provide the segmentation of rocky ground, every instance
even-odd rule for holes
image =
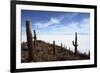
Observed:
[[[49,43],[47,43],[41,40],[37,40],[36,44],[35,53],[34,52],[35,56],[34,54],[35,58],[35,61],[33,62],[38,62],[53,61],[59,61],[74,60],[83,60],[90,59],[90,55],[88,53],[88,55],[84,53],[85,54],[78,52],[76,57],[74,54],[75,53],[65,47],[60,46],[56,45],[55,46],[55,52],[53,48],[54,45]],[[22,63],[28,62],[28,55],[29,57],[28,53],[28,49],[27,44],[28,43],[24,42],[22,43],[21,44],[21,59]]]

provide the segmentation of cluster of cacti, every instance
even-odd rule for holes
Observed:
[[[29,56],[28,60],[30,63],[33,59],[34,61],[34,51],[33,46],[32,42],[33,44],[32,38],[33,40],[32,35],[30,25],[30,21],[28,19],[26,22],[26,31],[27,41],[27,45],[29,50],[28,51]]]
[[[77,39],[77,32],[75,32],[75,39],[76,40],[72,41],[72,43],[75,48],[75,53],[73,53],[73,50],[72,52],[70,46],[68,51],[67,48],[68,50],[68,46],[64,45],[66,44],[61,43],[60,47],[58,44],[57,46],[55,41],[53,41],[53,44],[47,43],[45,41],[37,40],[37,37],[36,32],[37,31],[33,30],[33,35],[35,36],[32,36],[31,28],[30,26],[30,22],[28,19],[26,22],[26,28],[27,42],[23,42],[22,47],[21,45],[23,52],[20,54],[22,54],[21,57],[22,55],[21,60],[23,62],[33,62],[48,61],[57,61],[70,60],[85,59],[89,59],[90,57],[90,51],[88,55],[85,54],[87,53],[82,54],[78,52],[77,51],[78,44],[76,43],[78,42]],[[26,52],[27,49],[27,54]],[[74,57],[75,56],[77,57]]]
[[[33,30],[34,36],[33,38],[32,35],[30,25],[30,21],[28,19],[26,22],[26,28],[27,40],[27,44],[29,51],[28,52],[29,56],[28,60],[29,62],[34,61],[35,57],[35,55],[34,55],[36,51],[35,52],[36,48],[37,38],[36,32],[37,31]],[[77,46],[78,48],[77,39],[77,32],[75,32],[75,41],[72,41],[72,43],[75,48],[75,54],[74,54],[76,57],[77,53]],[[52,50],[53,48],[52,52],[55,57],[56,52],[56,48],[55,41],[53,41],[53,45]],[[63,51],[63,48],[68,48],[65,46],[63,47],[61,42],[61,46],[60,46]],[[34,38],[34,42],[33,44],[33,40]],[[48,50],[48,52],[49,52],[49,51]]]
[[[77,40],[77,32],[75,32],[75,41],[72,41],[72,43],[75,48],[75,57],[77,54],[77,49],[78,45]]]

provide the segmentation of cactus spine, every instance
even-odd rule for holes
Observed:
[[[27,41],[27,45],[29,50],[28,53],[29,55],[28,62],[30,62],[34,60],[34,55],[33,51],[34,53],[33,46],[32,35],[31,31],[30,22],[29,20],[26,20],[26,31]]]
[[[72,41],[72,43],[75,48],[75,57],[77,54],[77,46],[78,48],[77,39],[77,32],[75,32],[75,41]]]

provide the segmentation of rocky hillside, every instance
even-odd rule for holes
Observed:
[[[81,60],[90,59],[90,55],[88,53],[88,55],[84,53],[85,54],[83,54],[79,52],[78,51],[76,56],[74,55],[75,53],[70,50],[66,49],[68,48],[63,47],[61,46],[63,45],[59,46],[55,44],[52,44],[45,42],[41,40],[37,40],[36,42],[35,55],[35,61],[33,62],[38,62],[53,61],[57,61],[72,60]],[[24,43],[21,43],[21,59],[22,63],[25,62],[23,63],[28,62],[28,56],[29,58],[28,51],[28,47],[26,42],[22,42]],[[34,42],[33,43],[34,45]]]

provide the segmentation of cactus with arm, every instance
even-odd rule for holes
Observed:
[[[72,43],[75,48],[75,57],[77,53],[77,46],[78,48],[77,39],[77,32],[75,32],[75,41],[72,41]]]

